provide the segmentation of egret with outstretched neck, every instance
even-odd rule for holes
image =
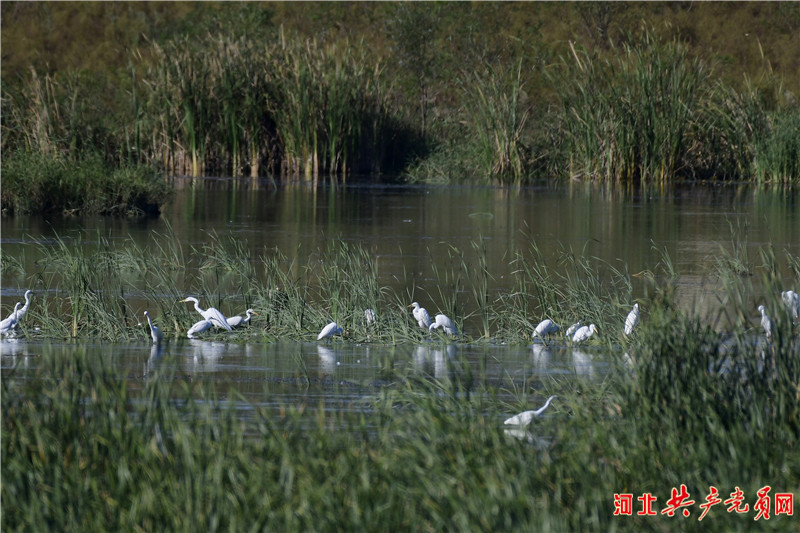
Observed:
[[[163,335],[160,329],[156,326],[153,323],[148,312],[149,311],[144,311],[144,314],[147,319],[150,329],[153,343],[158,344],[162,341]]]
[[[186,302],[193,302],[196,311],[202,315],[206,320],[210,320],[215,327],[222,328],[231,331],[232,329],[225,317],[218,309],[211,307],[205,310],[200,308],[198,300],[193,297],[188,297],[180,301],[181,303]]]
[[[525,411],[519,414],[505,420],[504,424],[508,425],[525,426],[529,425],[534,418],[540,416],[549,406],[552,400],[557,398],[557,395],[553,395],[548,398],[543,406],[538,409],[534,410]]]

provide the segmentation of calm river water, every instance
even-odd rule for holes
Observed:
[[[558,188],[546,186],[511,189],[476,187],[382,186],[366,184],[318,187],[284,186],[223,179],[176,180],[177,197],[159,217],[133,220],[96,217],[68,218],[16,217],[2,219],[2,253],[15,257],[32,273],[39,246],[57,237],[89,247],[101,236],[121,242],[132,239],[146,246],[154,232],[174,232],[186,245],[201,249],[213,233],[221,237],[232,235],[247,244],[256,258],[266,249],[277,248],[290,257],[296,250],[324,249],[327,240],[340,239],[366,246],[377,260],[380,283],[401,291],[401,280],[411,279],[422,294],[432,294],[433,265],[443,264],[454,247],[470,256],[478,242],[486,251],[487,267],[493,278],[493,290],[509,288],[514,254],[536,244],[546,258],[555,258],[565,249],[595,257],[632,273],[655,269],[664,249],[678,271],[683,299],[690,303],[699,292],[709,290],[708,275],[720,247],[730,249],[734,241],[744,245],[754,266],[760,264],[758,249],[771,246],[782,265],[785,251],[800,257],[800,203],[797,192],[730,186],[685,186],[666,191],[628,192],[579,184]],[[579,376],[601,379],[616,354],[534,346],[409,345],[396,347],[289,342],[233,344],[187,340],[168,342],[158,354],[146,343],[113,344],[33,343],[22,339],[0,342],[2,376],[25,375],[37,367],[40,353],[50,350],[68,357],[78,346],[112,361],[132,387],[140,386],[154,368],[166,368],[182,375],[201,375],[217,382],[222,391],[231,385],[256,403],[327,400],[326,405],[343,407],[380,386],[382,370],[388,364],[450,380],[468,365],[474,378],[502,385],[504,379],[545,381],[552,376]],[[35,280],[4,271],[0,279],[3,318]],[[299,377],[314,387],[298,386]]]

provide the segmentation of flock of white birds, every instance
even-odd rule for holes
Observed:
[[[196,335],[213,328],[223,329],[228,331],[248,323],[253,315],[259,315],[252,309],[247,309],[244,317],[239,315],[227,318],[217,309],[213,307],[202,309],[197,298],[188,297],[180,302],[191,302],[202,318],[188,329],[187,337],[191,339]],[[414,301],[409,307],[420,328],[429,332],[441,328],[447,336],[458,336],[459,332],[452,320],[444,314],[437,314],[433,320],[427,310]],[[27,289],[24,296],[24,302],[17,302],[12,313],[5,319],[0,322],[0,334],[7,336],[15,335],[20,322],[29,310],[32,291]],[[564,336],[574,344],[580,344],[590,339],[598,330],[595,324],[584,325],[580,322],[576,322],[566,329]],[[543,406],[535,410],[528,410],[505,420],[505,424],[522,428],[528,426],[532,420],[541,415],[558,396],[553,395],[548,398]],[[532,333],[532,339],[539,337],[546,345],[546,339],[560,331],[561,327],[550,318],[540,321]],[[793,320],[800,318],[800,296],[792,290],[781,292],[781,298]],[[758,309],[761,314],[761,325],[768,341],[772,340],[775,334],[775,324],[768,314],[764,305],[759,305]],[[640,312],[637,302],[627,316],[624,325],[623,332],[626,337],[632,335],[639,322]],[[319,333],[317,341],[343,334],[343,329],[335,322],[330,322]],[[160,344],[163,339],[163,333],[153,323],[149,314],[146,310],[144,314],[149,325],[153,344]],[[367,326],[375,324],[377,316],[374,310],[368,308],[364,313]]]
[[[253,315],[259,315],[252,309],[247,309],[244,317],[239,315],[227,318],[217,309],[213,307],[202,309],[197,298],[188,297],[180,301],[193,303],[196,311],[203,317],[187,330],[187,337],[191,338],[212,328],[224,329],[228,331],[248,323]],[[440,328],[447,336],[458,336],[459,332],[453,321],[445,314],[438,314],[432,320],[428,311],[416,301],[407,307],[412,308],[412,314],[421,329],[431,332]],[[8,317],[0,322],[0,335],[7,336],[15,335],[20,322],[27,312],[30,306],[32,291],[27,289],[24,296],[24,302],[18,302]],[[598,330],[595,324],[585,325],[579,321],[566,328],[565,338],[575,344],[583,343],[590,339]],[[541,321],[532,332],[532,339],[538,337],[543,341],[562,330],[560,326],[549,318]],[[791,290],[781,292],[781,298],[794,321],[800,318],[800,296]],[[631,336],[639,322],[640,316],[639,304],[635,303],[627,316],[624,325],[623,332],[626,337]],[[759,305],[758,310],[761,314],[761,325],[768,340],[772,340],[775,333],[775,326],[764,305]],[[342,334],[343,330],[335,321],[324,326],[316,340],[321,340]],[[153,323],[149,313],[145,311],[153,342],[160,343],[163,339],[163,333]],[[366,309],[364,313],[367,327],[376,323],[376,312],[372,309]]]

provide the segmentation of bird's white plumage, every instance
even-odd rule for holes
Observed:
[[[144,311],[144,314],[147,319],[150,329],[153,343],[159,344],[163,338],[163,335],[160,329],[156,326],[153,323],[148,312],[149,311]]]
[[[800,318],[800,296],[795,292],[791,290],[786,291],[782,292],[781,296],[784,303],[786,305],[790,312],[793,320]]]
[[[191,339],[197,334],[202,333],[213,327],[214,325],[211,320],[204,319],[197,322],[187,331],[187,337]]]
[[[566,330],[565,335],[568,339],[571,339],[576,331],[584,325],[581,323],[583,322],[579,321],[573,324]]]
[[[432,323],[430,316],[428,312],[425,308],[421,307],[418,302],[414,302],[408,307],[413,307],[412,313],[415,319],[417,320],[419,327],[428,330]]]
[[[429,331],[432,331],[437,328],[441,327],[447,335],[457,336],[459,334],[456,327],[450,318],[443,314],[437,314],[433,323],[429,327]]]
[[[537,336],[543,339],[546,336],[556,333],[560,328],[553,320],[549,319],[545,319],[538,324],[532,334],[532,338]]]
[[[5,319],[0,322],[0,334],[8,336],[16,326],[18,321],[17,318],[17,313],[22,302],[17,302],[15,306],[14,311]]]
[[[578,329],[574,334],[572,340],[576,344],[584,342],[590,338],[597,330],[597,328],[593,323],[588,326],[583,326]]]
[[[548,407],[553,399],[558,397],[554,395],[548,398],[543,406],[538,409],[534,410],[525,411],[519,414],[505,420],[504,424],[508,425],[525,426],[529,425],[533,418],[540,416]]]
[[[202,315],[206,320],[210,320],[215,327],[222,328],[231,331],[232,329],[224,315],[216,308],[210,307],[208,309],[204,310],[200,308],[198,300],[193,297],[188,297],[180,302],[193,302],[196,311]]]
[[[341,335],[343,331],[341,327],[335,322],[331,322],[322,329],[317,338],[317,340],[321,340],[328,337],[332,337],[334,335]]]
[[[370,308],[364,311],[365,318],[367,326],[368,326],[375,323],[376,321],[376,314],[374,310]]]
[[[21,309],[17,310],[15,306],[15,312],[14,312],[17,324],[20,322],[27,312],[30,306],[30,298],[32,294],[33,290],[27,290],[24,295],[25,303]]]
[[[637,325],[639,321],[639,307],[637,302],[629,313],[626,318],[624,328],[624,332],[625,336],[630,336]]]
[[[232,317],[228,317],[226,320],[229,325],[233,328],[249,323],[252,315],[259,315],[252,309],[247,309],[245,313],[246,317],[238,315]]]
[[[768,340],[771,340],[774,334],[774,325],[771,319],[767,313],[764,305],[759,305],[758,309],[761,313],[761,325],[763,329]]]

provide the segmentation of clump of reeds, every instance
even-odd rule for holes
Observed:
[[[685,47],[677,42],[662,43],[648,32],[641,40],[624,44],[610,60],[604,60],[572,46],[573,56],[564,58],[564,74],[554,80],[559,88],[563,137],[570,160],[570,175],[608,182],[663,181],[674,176],[691,161],[691,148],[689,134],[707,83],[708,69],[701,61],[689,55]]]

